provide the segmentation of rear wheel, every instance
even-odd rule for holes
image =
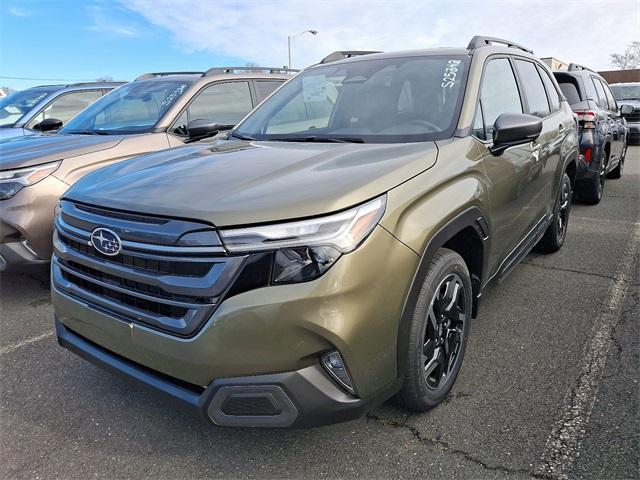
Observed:
[[[563,176],[562,183],[556,199],[552,220],[541,240],[540,240],[534,249],[543,253],[552,253],[558,251],[562,246],[565,240],[567,232],[572,199],[571,188],[571,181],[566,172]]]
[[[619,162],[617,166],[607,175],[607,178],[618,179],[622,177],[622,176],[626,154],[627,146],[625,145]]]
[[[608,158],[608,152],[605,151],[601,160],[598,175],[597,175],[587,183],[582,184],[577,192],[580,200],[585,203],[593,205],[597,204],[601,201],[605,184],[606,172],[606,161]]]
[[[461,366],[466,348],[472,311],[472,290],[470,276],[464,260],[456,252],[443,248],[436,253],[423,280],[420,293],[413,311],[408,341],[404,347],[407,355],[404,372],[404,383],[398,395],[399,400],[406,408],[416,411],[425,411],[431,409],[443,400],[452,388]]]

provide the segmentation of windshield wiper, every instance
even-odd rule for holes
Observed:
[[[240,140],[251,141],[255,140],[255,138],[248,136],[240,134],[234,131],[232,131],[229,135],[229,137],[232,137],[240,139]]]
[[[297,142],[339,143],[365,143],[364,139],[360,137],[346,137],[312,136],[308,136],[304,137],[293,137],[273,138],[268,140],[278,141]]]
[[[104,131],[96,130],[97,131],[91,130],[77,130],[75,131],[65,132],[69,134],[90,135],[109,135],[108,131]]]

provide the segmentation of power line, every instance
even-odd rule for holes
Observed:
[[[4,76],[0,76],[0,79],[19,80],[42,81],[50,81],[73,82],[92,81],[88,79],[71,79],[49,78],[42,78],[22,77]]]

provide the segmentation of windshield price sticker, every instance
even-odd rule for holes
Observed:
[[[443,88],[447,88],[451,89],[455,85],[459,68],[462,60],[449,60],[445,69],[441,85]]]
[[[304,102],[319,102],[327,100],[327,81],[325,75],[315,75],[313,76],[303,77],[303,98]]]

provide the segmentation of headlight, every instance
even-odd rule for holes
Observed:
[[[0,171],[0,200],[8,199],[15,195],[20,190],[24,187],[32,185],[42,180],[54,172],[59,166],[61,162],[57,161],[49,163],[20,169]]]
[[[373,230],[383,215],[386,204],[386,197],[383,196],[348,210],[323,217],[307,220],[255,227],[221,230],[220,235],[225,246],[231,253],[274,251],[271,282],[276,284],[305,282],[317,278],[330,268],[341,255],[355,250]]]

